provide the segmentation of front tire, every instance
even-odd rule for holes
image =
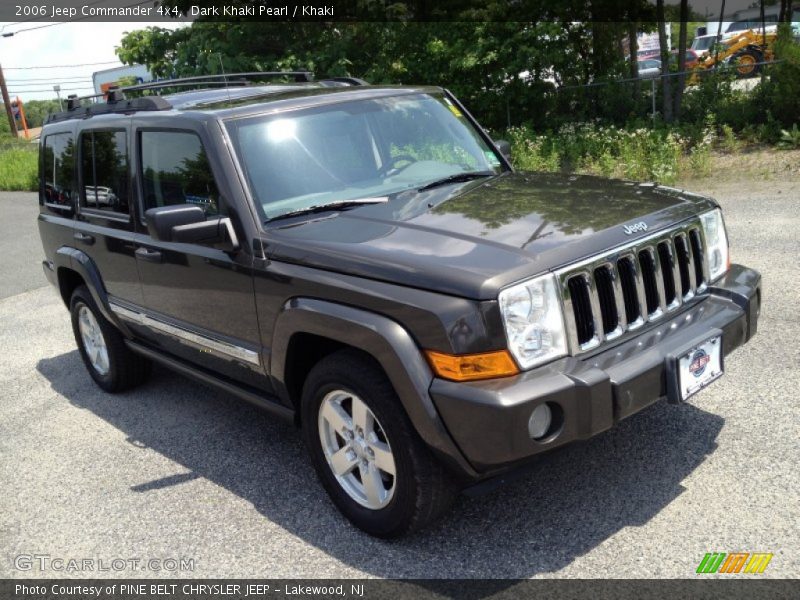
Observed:
[[[376,537],[396,538],[426,526],[449,508],[455,496],[455,487],[441,465],[415,431],[390,383],[383,372],[371,358],[352,350],[342,350],[322,359],[309,373],[303,388],[301,414],[303,435],[319,478],[335,505],[355,526]]]
[[[87,287],[82,285],[75,289],[71,298],[70,307],[73,331],[80,354],[88,372],[99,387],[108,392],[113,393],[122,391],[138,385],[146,380],[151,370],[151,361],[129,350],[120,331],[102,315]]]

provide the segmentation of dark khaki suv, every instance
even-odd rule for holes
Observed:
[[[153,360],[295,422],[302,430],[314,466],[331,499],[354,524],[373,535],[392,538],[421,527],[443,512],[460,489],[497,477],[560,445],[595,435],[659,399],[682,402],[723,375],[725,356],[755,335],[761,298],[759,273],[731,262],[721,210],[713,200],[663,186],[582,176],[514,172],[507,157],[507,144],[492,141],[458,100],[441,88],[371,86],[357,80],[313,81],[307,73],[289,73],[289,83],[258,84],[230,76],[235,85],[172,93],[182,82],[162,82],[129,89],[126,93],[163,93],[130,99],[114,89],[106,102],[85,105],[71,98],[69,110],[51,117],[42,132],[39,226],[45,254],[44,271],[70,309],[76,341],[89,374],[101,388],[114,393],[143,381]]]

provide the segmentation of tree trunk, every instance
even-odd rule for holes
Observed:
[[[656,9],[656,15],[658,27],[660,54],[662,66],[661,69],[662,94],[663,92],[662,114],[665,122],[671,123],[673,119],[672,114],[673,103],[671,91],[671,83],[669,75],[669,67],[670,49],[667,44],[665,16],[664,9],[664,0],[657,0]]]
[[[790,22],[792,18],[792,0],[780,0],[779,22]]]
[[[628,34],[630,65],[630,77],[634,79],[632,99],[637,106],[641,95],[641,83],[638,79],[639,75],[638,64],[638,42],[637,35],[638,23],[635,21],[629,21],[628,26]]]
[[[686,68],[686,55],[688,16],[688,0],[681,0],[680,9],[680,21],[678,51],[678,69],[679,73],[674,92],[673,118],[678,121],[680,118],[683,92],[684,92],[686,78],[683,72]]]

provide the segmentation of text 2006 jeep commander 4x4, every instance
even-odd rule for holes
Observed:
[[[597,434],[660,398],[679,403],[722,375],[725,356],[755,335],[761,298],[759,273],[729,262],[728,242],[720,210],[713,200],[662,186],[581,176],[514,172],[506,156],[507,144],[493,142],[454,96],[439,88],[369,86],[358,80],[313,80],[300,71],[297,82],[241,85],[127,99],[115,89],[106,102],[83,106],[73,97],[68,110],[50,118],[42,133],[39,227],[46,257],[43,269],[70,309],[76,342],[92,379],[112,393],[142,382],[153,360],[298,422],[319,478],[335,504],[357,526],[376,536],[394,537],[423,526],[443,512],[459,489],[499,475],[552,448]]]

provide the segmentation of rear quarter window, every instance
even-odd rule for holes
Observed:
[[[75,193],[75,148],[74,137],[72,133],[66,132],[47,135],[44,139],[42,146],[42,162],[41,166],[42,180],[40,191],[40,202],[52,212],[64,214],[74,209]]]

